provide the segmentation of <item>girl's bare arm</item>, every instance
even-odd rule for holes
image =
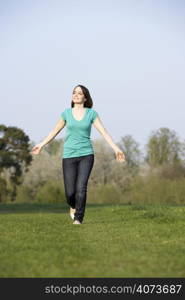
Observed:
[[[54,139],[59,132],[65,127],[66,122],[61,118],[57,123],[55,127],[49,134],[40,144],[42,147],[44,146]]]
[[[114,142],[112,138],[104,127],[99,117],[96,117],[96,118],[93,123],[94,127],[101,133],[104,138],[112,148],[115,152],[117,161],[121,162],[125,161],[125,156],[123,152]]]

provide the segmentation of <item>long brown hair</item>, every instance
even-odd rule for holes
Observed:
[[[77,85],[73,90],[74,91],[76,87],[80,87],[82,90],[84,96],[86,100],[84,103],[84,107],[92,108],[93,106],[93,101],[92,99],[89,91],[85,86],[81,85]],[[74,107],[74,103],[75,102],[71,101],[71,107]]]

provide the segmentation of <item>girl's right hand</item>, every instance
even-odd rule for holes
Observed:
[[[31,152],[29,153],[36,155],[38,155],[41,151],[43,147],[43,145],[39,144],[38,144],[33,147]]]

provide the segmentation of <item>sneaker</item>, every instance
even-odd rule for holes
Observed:
[[[71,208],[70,209],[70,217],[74,220],[75,209]]]
[[[72,223],[75,224],[82,224],[80,221],[76,220]]]

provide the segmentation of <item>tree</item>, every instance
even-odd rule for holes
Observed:
[[[149,165],[153,166],[157,166],[162,165],[167,163],[170,164],[179,163],[181,160],[181,155],[183,151],[182,145],[175,131],[171,131],[170,129],[166,128],[161,128],[155,132],[152,132],[152,133],[149,138],[148,142],[146,146],[147,151],[146,152],[146,158],[145,158]]]
[[[127,135],[123,137],[121,137],[121,141],[118,144],[118,145],[124,153],[126,158],[127,167],[130,169],[134,169],[134,170],[139,167],[140,162],[141,158],[141,152],[139,149],[139,144],[133,139],[131,135]]]
[[[0,174],[1,178],[5,179],[11,186],[12,190],[10,194],[11,201],[14,201],[16,197],[17,185],[22,184],[22,177],[23,173],[28,171],[28,167],[32,160],[32,155],[28,152],[32,149],[30,149],[29,138],[22,130],[16,127],[7,127],[4,125],[0,125]],[[7,175],[8,172],[8,177]],[[7,178],[2,178],[5,177]]]
[[[56,139],[54,140],[50,143],[45,146],[45,151],[52,156],[56,155],[60,150],[60,153],[62,153],[63,145],[63,139]]]
[[[3,203],[6,198],[7,193],[7,189],[6,180],[5,180],[1,178],[0,179],[0,204],[2,201]]]
[[[132,168],[127,166],[129,165],[122,163],[121,164],[116,161],[114,152],[107,144],[102,138],[93,141],[93,144],[95,152],[95,162],[89,182],[89,186],[93,188],[94,187],[96,187],[104,185],[110,185],[118,187],[122,191],[123,191],[127,190],[132,179],[137,173],[136,168],[132,167]],[[123,143],[121,147],[122,149],[123,147]],[[125,153],[125,149],[124,147],[124,151]]]
[[[89,181],[90,185],[99,185],[108,183],[110,181],[111,167],[111,161],[115,159],[115,158],[114,154],[112,150],[102,138],[100,138],[93,141],[93,145],[95,153],[95,159],[93,168],[91,176]]]

